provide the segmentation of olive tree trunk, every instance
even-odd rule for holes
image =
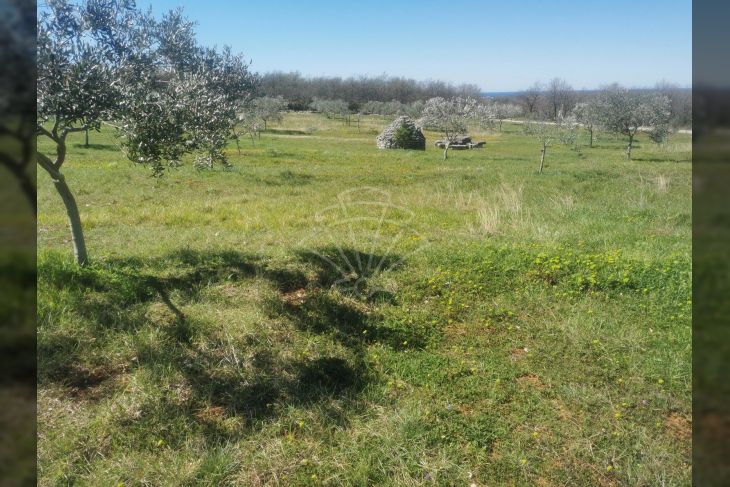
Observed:
[[[631,160],[631,156],[633,143],[633,136],[629,136],[629,142],[627,146],[626,151],[627,160]]]
[[[79,212],[75,199],[66,182],[64,176],[52,161],[42,154],[37,153],[39,165],[50,175],[55,187],[61,198],[65,207],[71,232],[72,243],[75,260],[81,266],[87,265],[88,258],[84,235]]]
[[[539,173],[541,174],[543,173],[544,165],[544,160],[547,146],[543,143],[541,150],[540,163]]]

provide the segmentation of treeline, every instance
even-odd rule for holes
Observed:
[[[576,105],[589,101],[596,96],[599,90],[594,91],[576,90],[564,80],[559,78],[554,78],[547,82],[537,82],[525,90],[513,96],[501,98],[505,101],[509,100],[522,106],[525,115],[529,118],[536,118],[554,120],[561,114],[566,115],[572,113]],[[659,82],[653,88],[641,89],[634,89],[630,91],[658,93],[665,96],[669,99],[670,125],[674,128],[692,127],[692,91],[667,82]]]
[[[480,97],[480,90],[478,86],[471,84],[456,85],[439,80],[419,81],[407,78],[386,76],[372,77],[365,76],[344,78],[338,77],[305,77],[297,72],[272,72],[260,75],[258,89],[260,95],[272,97],[281,96],[286,100],[290,110],[308,110],[315,99],[341,100],[348,104],[349,109],[354,112],[360,111],[361,106],[367,102],[399,102],[403,104],[410,104],[416,101],[423,101],[435,97]]]

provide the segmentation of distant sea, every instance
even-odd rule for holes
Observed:
[[[513,97],[518,95],[522,92],[518,91],[506,91],[504,92],[483,92],[482,91],[481,96],[486,97],[492,97],[496,98],[503,97]]]
[[[487,97],[499,98],[502,97],[513,97],[518,96],[524,92],[521,91],[506,91],[502,92],[482,92],[480,96]],[[574,90],[578,93],[591,93],[597,90]]]
[[[497,98],[504,97],[512,97],[519,96],[523,91],[503,91],[501,92],[482,92],[480,96],[487,97]],[[574,90],[578,93],[583,93],[590,94],[599,90],[592,89],[582,89],[580,90]],[[634,89],[647,90],[651,90],[651,88],[636,88]],[[686,90],[691,91],[691,88],[678,88],[681,90]]]

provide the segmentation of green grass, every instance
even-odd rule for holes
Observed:
[[[157,179],[124,159],[110,133],[92,134],[93,149],[83,149],[81,135],[72,141],[65,173],[81,208],[92,265],[82,270],[72,264],[63,208],[46,175],[39,176],[39,329],[39,476],[41,485],[475,485],[686,485],[690,483],[691,147],[690,136],[678,135],[662,147],[641,136],[632,161],[625,161],[622,141],[603,135],[592,148],[549,147],[544,175],[538,174],[539,145],[516,125],[505,125],[503,132],[477,135],[488,143],[482,150],[452,151],[447,162],[432,145],[437,134],[427,133],[427,151],[379,151],[373,139],[388,120],[368,116],[359,128],[312,114],[292,114],[258,140],[241,140],[242,155],[230,146],[231,170],[196,171],[188,164]]]

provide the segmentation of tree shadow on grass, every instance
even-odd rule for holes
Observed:
[[[40,263],[38,269],[39,280],[46,286],[39,292],[48,294],[46,302],[62,295],[65,308],[82,320],[87,337],[77,337],[67,334],[56,334],[51,342],[39,341],[38,354],[42,363],[49,361],[53,366],[39,369],[39,379],[59,380],[76,385],[97,384],[104,380],[106,366],[87,370],[80,366],[81,356],[88,351],[78,338],[88,338],[90,343],[113,334],[132,334],[140,328],[150,324],[147,315],[149,305],[158,302],[163,304],[174,317],[173,329],[179,333],[174,338],[180,342],[190,342],[190,336],[184,332],[189,322],[171,297],[172,293],[181,303],[189,303],[199,298],[201,291],[216,283],[231,282],[263,276],[282,293],[306,285],[306,277],[300,272],[284,269],[270,268],[257,256],[235,252],[202,253],[188,250],[181,250],[159,258],[149,259],[111,259],[103,263],[81,268],[65,259],[54,256]]]
[[[281,414],[290,405],[307,408],[339,398],[355,404],[359,393],[371,377],[364,359],[367,345],[376,342],[401,349],[426,343],[409,330],[390,325],[371,305],[331,288],[337,277],[325,261],[308,254],[298,254],[292,263],[274,265],[261,256],[232,251],[210,252],[180,250],[158,258],[111,259],[82,269],[57,254],[45,255],[39,264],[39,383],[65,386],[71,395],[87,399],[99,396],[99,390],[114,393],[115,378],[142,368],[162,385],[171,375],[184,378],[181,391],[164,391],[164,400],[155,399],[143,405],[139,416],[126,419],[138,434],[153,435],[163,422],[178,418],[186,424],[202,428],[209,439],[229,437],[232,433],[221,426],[221,419],[235,417],[250,427]],[[273,348],[238,335],[232,343],[223,342],[216,329],[226,328],[185,316],[184,306],[211,298],[202,292],[219,283],[247,282],[269,285],[274,297],[260,302],[274,322],[330,340],[335,346],[326,347],[321,353],[303,357],[287,352],[287,341],[275,342]],[[117,343],[131,343],[127,353],[112,354]],[[351,249],[343,251],[346,257],[370,256]],[[314,253],[336,258],[331,249],[322,249]],[[149,317],[154,308],[164,315],[164,320]],[[358,279],[368,279],[375,274],[369,270]],[[289,299],[293,293],[303,296],[299,302]],[[398,257],[383,260],[395,266]],[[153,341],[144,341],[143,336],[157,336]]]
[[[310,174],[294,172],[290,170],[283,170],[277,176],[260,177],[254,176],[253,179],[255,182],[263,184],[267,186],[291,186],[296,187],[309,184],[316,178]]]
[[[675,158],[667,157],[632,157],[632,161],[641,162],[672,162],[681,163],[692,162],[692,160],[688,158],[679,159]]]
[[[106,144],[92,143],[88,144],[88,146],[83,143],[74,143],[72,147],[79,149],[99,150],[114,151],[119,151],[119,146],[114,144]]]
[[[371,285],[371,279],[383,273],[399,269],[403,264],[401,256],[390,254],[378,254],[365,252],[347,247],[331,246],[326,246],[321,248],[298,251],[297,256],[300,260],[309,264],[316,269],[316,281],[319,286],[325,288],[333,288],[346,295],[371,302],[376,301],[383,301],[394,304],[395,300],[394,295],[381,287]]]
[[[312,133],[304,130],[290,129],[286,129],[268,128],[264,133],[279,135],[312,135]]]

